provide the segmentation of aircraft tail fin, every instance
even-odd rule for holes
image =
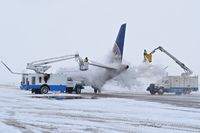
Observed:
[[[114,45],[113,48],[112,53],[113,51],[114,56],[114,60],[118,62],[122,62],[123,55],[124,43],[125,37],[126,27],[126,23],[124,24],[122,24],[120,28],[119,32]]]

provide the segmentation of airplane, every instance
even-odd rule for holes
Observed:
[[[121,26],[115,42],[112,51],[110,58],[109,56],[110,62],[107,66],[110,66],[110,67],[106,67],[105,67],[106,69],[95,76],[94,75],[93,79],[91,83],[91,86],[94,90],[95,93],[99,92],[100,93],[103,86],[107,81],[112,79],[128,69],[130,67],[126,64],[122,64],[123,54],[124,44],[126,28],[126,24],[122,24]],[[93,63],[92,61],[90,64]],[[113,68],[109,68],[111,67],[111,65],[112,67]]]
[[[112,51],[107,59],[109,59],[108,60],[107,64],[104,64],[98,63],[87,58],[85,59],[88,61],[89,65],[92,65],[98,67],[103,68],[105,69],[100,69],[92,71],[93,72],[88,73],[88,71],[82,73],[80,72],[76,74],[71,74],[71,77],[76,79],[81,80],[87,85],[85,86],[90,86],[94,89],[94,93],[101,93],[101,90],[103,86],[107,81],[112,79],[119,75],[123,72],[127,70],[129,67],[130,66],[126,64],[122,64],[123,56],[124,44],[126,28],[126,24],[122,24],[119,31],[115,42],[113,47]],[[63,69],[58,72],[60,73],[65,73],[65,71],[64,69]],[[66,73],[70,74],[67,71],[66,72]]]
[[[71,76],[75,81],[78,76],[78,79],[82,78],[81,81],[83,81],[87,86],[91,86],[94,90],[95,93],[99,92],[100,93],[103,86],[108,80],[112,79],[128,69],[130,67],[126,64],[122,64],[123,54],[125,36],[126,28],[126,24],[122,24],[121,26],[115,42],[111,53],[109,56],[109,62],[106,64],[102,64],[91,60],[86,57],[84,60],[77,54],[73,55],[68,55],[57,57],[46,59],[30,62],[32,63],[27,63],[27,68],[36,72],[36,74],[41,75],[41,74],[45,75],[48,73],[45,73],[51,66],[46,65],[49,64],[61,61],[73,59],[75,58],[78,61],[79,65],[81,71],[84,71],[88,70],[88,65],[90,65],[101,68],[100,70],[96,70],[95,72],[92,72],[92,77],[91,74],[87,74],[87,76],[81,76],[80,72],[76,77]],[[27,73],[19,73],[13,72],[4,62],[0,62],[13,74],[26,75],[30,75],[31,77],[31,74]],[[66,75],[70,75],[68,72]]]

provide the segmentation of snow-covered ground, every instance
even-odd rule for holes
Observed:
[[[42,98],[32,98],[30,92],[18,90],[18,89],[10,87],[0,87],[0,132],[3,133],[11,133],[10,132],[14,133],[23,132],[27,133],[36,132],[54,132],[63,133],[67,132],[74,133],[100,133],[104,132],[109,133],[119,133],[123,132],[132,133],[175,133],[184,133],[193,132],[200,133],[200,109],[178,107],[170,105],[150,102],[140,101],[135,101],[131,99],[106,98],[94,99],[65,99],[61,100]]]

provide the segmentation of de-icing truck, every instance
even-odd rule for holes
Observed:
[[[57,91],[70,93],[75,92],[80,95],[82,89],[84,89],[85,84],[83,80],[81,81],[77,81],[70,77],[66,74],[56,74],[46,73],[46,71],[52,66],[46,65],[53,63],[66,60],[75,59],[75,60],[79,65],[79,69],[82,71],[86,71],[88,70],[88,66],[91,65],[97,67],[103,68],[103,69],[107,68],[112,69],[116,69],[113,67],[107,66],[107,65],[92,61],[87,58],[83,59],[78,55],[80,54],[76,54],[74,55],[68,55],[51,58],[46,59],[42,60],[34,61],[30,63],[28,63],[26,68],[35,71],[35,73],[17,73],[12,71],[5,63],[1,61],[2,64],[13,74],[17,74],[22,75],[22,79],[20,88],[23,90],[31,90],[33,94],[34,93],[39,94],[45,94],[49,92],[47,91]]]
[[[52,66],[47,66],[47,64],[53,63],[66,60],[74,59],[78,62],[80,70],[83,71],[89,70],[88,69],[88,61],[87,56],[84,60],[77,54],[73,55],[68,55],[52,58],[41,60],[35,61],[27,64],[27,69],[33,70],[36,72],[34,73],[19,73],[13,72],[3,61],[2,63],[10,72],[14,74],[18,74],[22,75],[22,79],[20,88],[23,90],[30,90],[33,92],[31,93],[40,94],[47,94],[49,90],[50,91],[55,91],[66,92],[70,93],[75,92],[78,94],[82,93],[81,92],[81,89],[84,89],[84,83],[80,81],[74,81],[72,78],[65,74],[50,74],[45,72]]]
[[[153,95],[157,93],[160,95],[162,95],[165,93],[185,94],[189,94],[193,91],[198,91],[198,76],[192,76],[192,74],[193,72],[186,66],[171,54],[162,47],[160,46],[155,49],[154,49],[149,55],[145,49],[144,54],[144,61],[147,62],[152,62],[152,54],[155,53],[156,50],[159,50],[163,52],[176,62],[185,72],[186,73],[182,73],[181,76],[165,76],[161,79],[155,83],[150,84],[146,91],[148,91]]]
[[[83,83],[79,81],[74,81],[71,77],[67,77],[67,75],[65,74],[45,74],[34,73],[30,74],[23,74],[22,79],[22,80],[20,88],[23,90],[30,90],[33,92],[31,93],[40,94],[47,94],[49,90],[50,91],[57,91],[70,93],[75,92],[76,94],[80,94],[81,93],[81,89],[84,89],[84,83]]]

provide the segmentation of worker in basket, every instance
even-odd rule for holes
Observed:
[[[152,54],[150,54],[152,53],[148,54],[146,48],[144,51],[144,62],[148,62],[151,63],[152,61]]]

